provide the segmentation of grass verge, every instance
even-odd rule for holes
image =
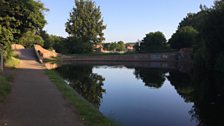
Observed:
[[[100,112],[89,103],[78,95],[74,90],[70,88],[58,74],[53,70],[46,70],[45,72],[56,86],[61,92],[66,100],[73,106],[76,108],[80,115],[86,126],[119,126],[116,124],[112,121],[103,116]]]
[[[20,64],[20,60],[14,57],[10,57],[12,58],[7,59],[5,63],[5,66],[9,68],[16,68],[16,66]]]
[[[10,77],[5,77],[1,75],[0,76],[0,103],[4,102],[8,94],[10,93],[11,89],[10,81],[12,81],[12,78]]]

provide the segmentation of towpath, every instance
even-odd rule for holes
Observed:
[[[0,108],[0,126],[84,126],[79,116],[63,98],[61,94],[54,85],[44,73],[44,66],[38,63],[35,56],[33,49],[23,49],[18,51],[18,53],[21,59],[21,62],[17,69],[9,71],[14,75],[14,80],[12,86],[12,91],[7,100]]]

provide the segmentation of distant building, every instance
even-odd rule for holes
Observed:
[[[95,44],[94,47],[94,51],[100,53],[105,53],[105,51],[103,45],[104,44]]]
[[[134,52],[135,50],[134,45],[135,47],[135,43],[127,43],[126,46],[126,52]]]

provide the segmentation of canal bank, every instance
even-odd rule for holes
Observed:
[[[22,49],[18,50],[18,54],[21,60],[19,66],[15,69],[10,70],[10,74],[14,75],[14,80],[12,84],[12,91],[6,100],[6,101],[0,108],[0,125],[23,126],[66,126],[103,126],[116,126],[113,122],[106,118],[96,109],[73,91],[68,88],[67,84],[58,76],[53,71],[49,71],[41,64],[36,61],[35,51],[32,49]]]
[[[87,101],[75,91],[75,90],[68,86],[64,80],[53,70],[45,70],[45,73],[51,80],[56,86],[66,100],[67,101],[77,110],[80,115],[82,120],[85,122],[86,126],[117,126],[117,124],[103,116],[92,104]]]
[[[79,115],[64,99],[61,94],[53,84],[49,78],[44,74],[44,66],[40,64],[36,61],[35,55],[33,49],[23,49],[19,51],[19,56],[21,60],[20,64],[16,69],[10,70],[14,78],[12,84],[12,90],[4,104],[0,108],[0,125],[5,126],[5,125],[14,126],[65,126],[63,125],[70,126],[84,126],[84,122],[81,119]]]

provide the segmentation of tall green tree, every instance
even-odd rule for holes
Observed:
[[[202,62],[208,69],[212,70],[216,69],[215,70],[224,72],[224,41],[223,37],[224,33],[224,1],[222,0],[218,0],[220,1],[215,1],[214,6],[208,10],[209,13],[205,19],[201,32],[201,41],[197,46],[197,48],[195,48],[195,55],[194,55],[197,60],[195,61],[200,61],[197,59],[201,59],[200,65]]]
[[[153,50],[160,50],[165,48],[166,46],[166,39],[163,33],[158,31],[156,32],[151,32],[145,35],[147,36],[142,40],[142,42],[140,46],[140,51],[143,52],[149,52]]]
[[[196,30],[191,26],[184,26],[177,30],[177,32],[173,34],[171,38],[168,43],[169,43],[171,48],[176,49],[187,48],[191,48],[193,44],[195,44],[197,40],[198,31]]]
[[[75,0],[75,6],[70,14],[70,18],[66,24],[66,32],[74,39],[72,40],[76,40],[70,45],[77,46],[81,44],[81,48],[89,47],[93,45],[94,44],[101,43],[104,39],[105,41],[103,30],[107,28],[106,27],[103,23],[103,20],[101,14],[100,7],[97,7],[93,1],[91,0]],[[90,52],[94,49],[90,48],[92,49],[88,50]],[[84,50],[86,49],[82,49],[80,50]],[[90,46],[86,46],[89,45],[91,45]]]
[[[40,1],[32,0],[1,0],[0,3],[1,12],[0,13],[0,17],[4,19],[7,17],[10,17],[14,19],[13,22],[10,22],[10,26],[12,29],[16,29],[16,31],[18,32],[14,33],[14,38],[16,39],[20,38],[23,34],[30,30],[35,30],[38,32],[45,26],[46,22],[45,18],[44,17],[44,11],[48,10],[44,7],[44,6]],[[5,23],[6,22],[2,22],[1,23],[4,27]]]
[[[0,0],[0,9],[1,7],[0,15],[1,39],[1,43],[2,47],[6,53],[7,57],[9,56],[10,52],[11,43],[14,43],[19,41],[19,39],[30,31],[34,31],[37,35],[42,28],[43,28],[46,23],[46,21],[44,17],[44,11],[47,10],[44,6],[40,1],[32,0]]]

